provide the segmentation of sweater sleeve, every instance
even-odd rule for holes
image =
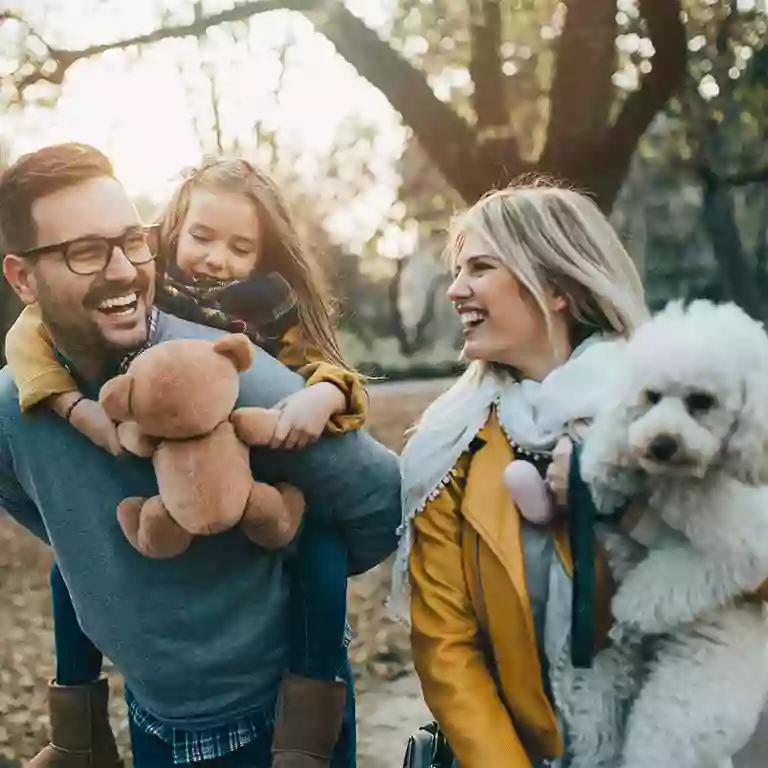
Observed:
[[[12,455],[4,435],[0,429],[0,509],[4,509],[12,518],[38,538],[47,543],[49,542],[47,531],[38,508],[25,492],[17,478]]]

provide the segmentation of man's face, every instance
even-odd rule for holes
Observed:
[[[105,270],[95,275],[81,275],[71,272],[60,252],[47,253],[31,260],[33,264],[21,266],[28,269],[28,295],[19,294],[26,303],[38,302],[47,328],[65,353],[78,357],[89,356],[94,364],[121,357],[145,342],[148,332],[148,319],[154,297],[154,262],[135,265],[116,247]],[[137,213],[120,183],[111,178],[103,177],[90,180],[47,196],[33,203],[32,214],[38,230],[37,247],[91,236],[116,237],[142,226]]]

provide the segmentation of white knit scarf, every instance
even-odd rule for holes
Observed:
[[[413,519],[449,480],[456,463],[486,423],[494,406],[502,427],[511,445],[530,451],[549,451],[574,423],[592,419],[616,387],[624,358],[625,342],[622,338],[595,335],[589,338],[576,348],[569,359],[540,382],[529,380],[519,381],[489,373],[479,381],[465,374],[426,410],[413,436],[407,444],[401,458],[403,519],[399,530],[400,540],[393,571],[390,607],[400,619],[408,621],[409,607],[408,561],[413,542]]]

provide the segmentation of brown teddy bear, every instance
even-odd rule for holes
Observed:
[[[120,503],[117,513],[122,530],[132,545],[145,556],[160,559],[177,556],[188,548],[194,535],[212,535],[239,525],[247,537],[262,547],[273,549],[287,545],[295,536],[306,506],[301,491],[289,485],[272,486],[254,481],[251,472],[248,446],[269,444],[278,413],[260,408],[243,408],[233,411],[239,391],[239,372],[249,369],[253,358],[251,343],[244,334],[229,334],[213,342],[205,340],[174,340],[151,347],[133,360],[127,372],[105,383],[98,398],[108,415],[118,423],[118,435],[123,448],[136,455],[152,458],[160,494],[150,499],[129,498]]]

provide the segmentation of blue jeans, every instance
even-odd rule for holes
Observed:
[[[347,552],[339,535],[332,529],[307,516],[294,554],[287,562],[291,579],[291,600],[289,612],[288,647],[288,668],[295,674],[316,679],[334,680],[344,660],[344,639],[347,609],[347,583],[348,563]]]
[[[50,576],[52,595],[53,621],[56,658],[56,682],[60,685],[68,686],[83,685],[98,679],[102,671],[103,657],[81,628],[71,601],[70,595],[57,564],[54,562]]]

